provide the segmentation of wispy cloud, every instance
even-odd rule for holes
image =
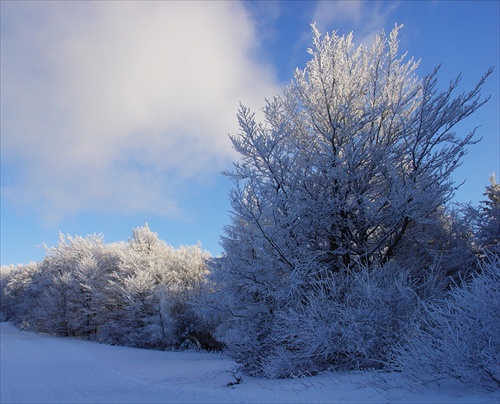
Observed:
[[[398,2],[391,2],[375,0],[338,0],[334,1],[318,1],[313,17],[313,21],[315,21],[320,32],[330,32],[338,29],[340,34],[346,34],[352,31],[355,31],[355,42],[362,44],[368,44],[372,42],[374,38],[385,26],[390,15],[398,5]]]
[[[245,9],[239,2],[7,2],[2,4],[2,128],[2,164],[10,173],[9,182],[2,185],[2,194],[11,202],[43,212],[46,219],[57,220],[66,214],[83,210],[128,211],[148,211],[168,216],[181,214],[180,199],[186,181],[210,181],[233,156],[227,134],[238,130],[235,115],[239,100],[250,106],[261,106],[264,97],[276,91],[274,70],[256,59],[259,43],[254,27]]]

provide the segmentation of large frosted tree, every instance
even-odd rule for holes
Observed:
[[[219,336],[242,361],[248,370],[258,372],[263,369],[266,355],[281,343],[289,343],[293,332],[280,340],[279,333],[286,329],[282,321],[286,313],[303,310],[314,296],[319,299],[332,288],[332,276],[353,274],[361,268],[374,270],[392,264],[412,265],[408,258],[417,250],[420,262],[409,270],[422,278],[421,268],[445,254],[453,232],[446,230],[446,206],[456,189],[451,174],[459,166],[468,146],[474,143],[474,130],[462,137],[455,133],[454,127],[488,100],[480,98],[480,87],[491,71],[487,72],[472,91],[454,95],[460,81],[459,76],[442,91],[438,90],[437,70],[420,80],[415,72],[419,62],[398,54],[398,26],[387,36],[381,32],[370,46],[355,46],[352,35],[340,36],[335,33],[322,36],[314,26],[310,60],[304,70],[297,69],[291,84],[264,104],[262,122],[257,122],[254,114],[243,105],[238,112],[240,132],[230,138],[241,159],[227,175],[234,181],[231,197],[233,215],[222,241],[224,251],[213,276],[218,282],[228,318],[219,328]],[[282,323],[280,331],[276,330],[276,323]],[[299,356],[301,348],[293,349]]]

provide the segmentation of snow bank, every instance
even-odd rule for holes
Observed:
[[[67,339],[19,331],[11,323],[1,323],[0,328],[0,391],[0,402],[5,403],[92,403],[227,402],[448,402],[461,403],[496,402],[500,399],[499,392],[488,392],[472,389],[464,390],[462,386],[435,387],[426,389],[412,388],[404,383],[399,375],[393,374],[382,377],[380,373],[361,372],[325,373],[319,376],[304,379],[268,380],[244,376],[241,383],[235,384],[236,363],[219,354],[191,352],[166,352],[105,345],[76,339]]]

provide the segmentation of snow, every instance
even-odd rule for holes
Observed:
[[[106,345],[70,338],[63,338],[20,331],[9,323],[0,323],[0,403],[29,403],[33,402],[54,403],[94,403],[221,402],[309,402],[365,402],[370,403],[409,402],[499,403],[500,392],[452,384],[424,388],[409,385],[399,374],[385,374],[374,372],[331,372],[303,379],[269,380],[242,375],[242,383],[234,384],[238,375],[236,363],[221,354],[197,352],[167,352]]]

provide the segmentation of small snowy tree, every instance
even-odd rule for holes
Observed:
[[[490,178],[490,186],[486,186],[486,191],[484,195],[487,197],[487,201],[482,201],[478,208],[470,206],[466,207],[464,216],[468,219],[474,231],[476,240],[476,246],[480,251],[481,255],[488,254],[500,255],[500,184],[496,183],[495,174],[492,174]]]
[[[296,70],[294,82],[264,106],[264,122],[258,123],[248,108],[241,106],[238,115],[241,132],[230,138],[241,159],[227,175],[236,183],[231,193],[232,222],[222,240],[224,255],[216,267],[214,278],[222,283],[219,308],[227,313],[227,320],[219,329],[220,337],[253,372],[262,371],[262,358],[269,354],[269,340],[285,340],[285,336],[274,329],[277,313],[301,310],[311,291],[320,288],[331,273],[348,273],[365,267],[376,270],[393,261],[409,262],[412,242],[426,249],[441,224],[443,208],[453,195],[454,187],[451,176],[474,139],[474,131],[460,138],[453,130],[456,124],[471,115],[487,100],[480,99],[480,89],[490,70],[472,91],[452,97],[461,80],[458,76],[443,93],[437,90],[437,69],[420,81],[414,73],[419,63],[398,54],[398,26],[387,36],[383,33],[377,36],[372,45],[355,47],[352,36],[327,35],[323,36],[313,27],[313,47],[310,51],[311,59],[304,70]],[[300,357],[301,347],[293,351]]]

